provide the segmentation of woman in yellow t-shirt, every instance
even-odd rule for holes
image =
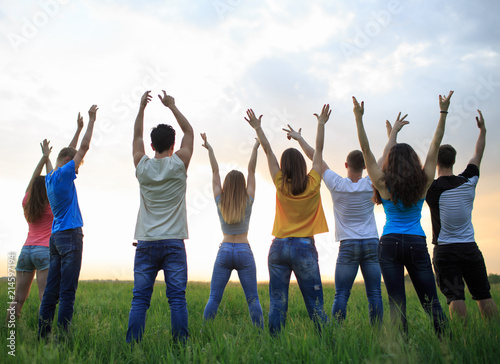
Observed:
[[[276,187],[276,211],[274,225],[272,233],[275,237],[269,251],[268,262],[270,278],[269,286],[270,298],[269,327],[271,334],[278,334],[285,325],[288,305],[288,294],[291,272],[293,271],[299,284],[309,316],[315,323],[318,329],[328,320],[323,307],[323,294],[317,252],[314,242],[314,235],[328,231],[320,196],[321,173],[322,167],[322,155],[324,140],[324,125],[328,120],[331,112],[328,104],[324,105],[320,116],[314,114],[318,120],[315,152],[313,158],[313,169],[308,174],[305,160],[300,152],[294,148],[290,148],[284,151],[279,164],[265,135],[261,126],[262,114],[258,119],[252,109],[247,110],[247,121],[255,130],[267,158],[271,176]]]

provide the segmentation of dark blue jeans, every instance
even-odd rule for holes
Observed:
[[[341,241],[336,265],[335,276],[335,296],[331,314],[340,321],[345,319],[347,305],[353,284],[358,271],[358,267],[361,267],[361,272],[363,276],[367,296],[369,304],[369,312],[370,322],[373,326],[376,323],[381,324],[383,319],[383,306],[381,292],[381,272],[377,254],[377,250],[379,239],[361,239],[357,240],[349,239]]]
[[[183,239],[168,239],[155,241],[138,241],[135,257],[134,268],[134,283],[133,296],[126,338],[126,342],[140,341],[144,332],[146,319],[146,313],[149,308],[154,284],[159,270],[163,270],[166,284],[166,294],[170,308],[171,316],[171,329],[174,340],[186,341],[188,334],[188,314],[185,293],[187,282],[187,264],[185,247]]]
[[[220,303],[227,283],[231,275],[233,269],[237,270],[240,281],[244,291],[251,319],[254,325],[263,329],[263,314],[258,295],[257,289],[256,268],[253,254],[249,244],[245,243],[235,243],[223,242],[220,246],[214,266],[209,299],[204,311],[204,318],[207,320],[215,318]]]
[[[49,248],[50,250],[50,264],[46,287],[44,292],[42,301],[40,307],[39,316],[38,337],[44,337],[50,333],[57,303],[59,302],[58,319],[58,325],[66,331],[71,322],[73,314],[75,297],[77,288],[81,265],[83,245],[83,236],[81,228],[76,228],[53,233],[50,238]]]
[[[404,278],[404,268],[406,268],[413,284],[422,306],[427,314],[432,318],[436,333],[441,333],[447,320],[443,312],[437,295],[437,291],[429,255],[427,250],[426,239],[422,236],[402,234],[389,234],[381,236],[379,247],[379,260],[382,273],[389,297],[390,315],[393,322],[401,320],[405,333],[408,329],[406,314],[406,300]]]
[[[322,286],[318,262],[318,254],[312,238],[305,238],[291,237],[280,239],[278,238],[274,239],[269,252],[268,263],[270,278],[269,288],[270,296],[269,329],[272,335],[278,334],[285,325],[288,306],[288,301],[289,285],[291,273],[293,270],[301,291],[309,316],[313,320],[320,331],[322,327],[328,320],[323,307],[324,302]]]

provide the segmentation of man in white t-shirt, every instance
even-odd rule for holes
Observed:
[[[143,137],[144,111],[151,98],[149,90],[141,97],[140,108],[134,125],[133,158],[140,187],[140,205],[135,232],[137,243],[134,266],[134,283],[133,296],[126,338],[127,342],[141,341],[145,326],[146,314],[149,307],[154,284],[158,271],[163,269],[166,285],[166,292],[171,314],[171,329],[174,340],[184,342],[188,336],[188,314],[185,295],[187,280],[187,264],[184,240],[188,238],[186,206],[186,173],[193,151],[194,132],[189,122],[176,107],[174,98],[163,91],[163,97],[158,95],[163,104],[171,110],[184,134],[179,151],[174,153],[175,131],[170,125],[160,124],[151,130],[151,145],[155,154],[155,158],[149,158],[145,153]]]
[[[377,248],[379,240],[374,214],[374,205],[371,199],[373,194],[372,183],[368,176],[362,177],[365,166],[362,152],[357,149],[348,154],[345,164],[347,171],[347,178],[342,177],[330,169],[324,161],[322,167],[323,179],[332,196],[334,211],[336,241],[340,241],[339,252],[336,265],[335,276],[335,296],[331,314],[339,321],[345,320],[347,304],[355,278],[360,267],[365,282],[365,286],[369,304],[369,314],[371,324],[381,324],[383,317],[383,307],[381,293],[381,273],[377,255]],[[301,129],[297,132],[288,124],[289,129],[282,129],[287,132],[287,137],[298,141],[305,154],[311,159],[314,154],[314,149],[301,137]]]

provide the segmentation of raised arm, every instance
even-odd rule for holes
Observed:
[[[49,156],[51,152],[52,148],[52,147],[49,146],[50,141],[47,141],[47,139],[44,139],[42,143],[40,143],[40,144],[42,151],[42,156],[36,167],[34,171],[27,187],[26,192],[28,192],[31,188],[36,177],[40,176],[44,166],[48,164],[46,163],[50,163],[50,171],[48,165],[47,168],[47,173],[48,173],[52,170],[52,166],[50,162]]]
[[[390,122],[386,119],[386,128],[388,135],[388,141],[384,149],[382,157],[379,159],[378,164],[381,169],[384,162],[390,150],[393,146],[397,144],[397,135],[404,125],[410,124],[408,123],[410,122],[404,119],[409,115],[405,115],[401,119],[401,111],[397,117],[396,121],[394,122],[394,126],[391,126]]]
[[[208,143],[207,138],[205,133],[201,133],[200,135],[204,142],[202,146],[208,150],[210,163],[212,170],[212,182],[214,198],[221,194],[222,190],[218,164],[213,150],[212,146]]]
[[[324,144],[324,133],[325,125],[329,118],[331,113],[330,109],[329,104],[325,104],[320,115],[314,114],[317,118],[318,122],[317,126],[316,143],[316,147],[313,156],[313,165],[312,167],[322,178],[323,174],[323,160],[322,156]]]
[[[389,199],[390,197],[385,184],[385,175],[379,166],[370,148],[368,139],[363,124],[364,104],[363,100],[360,105],[354,96],[353,101],[354,106],[353,110],[354,112],[357,130],[359,142],[363,155],[368,174],[375,187],[379,192],[382,198]]]
[[[89,111],[89,120],[86,132],[81,142],[80,147],[77,152],[73,159],[75,164],[75,170],[77,171],[84,157],[89,149],[93,131],[94,125],[96,118],[96,113],[98,109],[97,105],[92,105]]]
[[[171,96],[166,94],[166,93],[163,89],[163,97],[160,95],[158,95],[163,104],[171,110],[175,117],[180,127],[184,134],[182,139],[180,149],[175,153],[183,162],[187,170],[193,153],[194,147],[194,132],[192,126],[184,116],[178,109],[175,104],[175,99]]]
[[[247,194],[252,197],[256,196],[255,195],[255,191],[256,185],[255,175],[257,159],[258,149],[260,145],[258,138],[256,138],[256,141],[253,147],[250,159],[248,165],[247,188]]]
[[[313,160],[314,152],[315,151],[305,140],[302,136],[301,133],[301,127],[298,131],[298,132],[293,129],[288,123],[287,125],[289,129],[287,129],[283,128],[282,130],[286,132],[287,132],[287,137],[289,140],[292,139],[297,140],[299,144],[303,151],[310,160]],[[323,159],[322,166],[322,175],[329,168],[325,161]]]
[[[136,168],[142,158],[145,154],[145,150],[143,136],[144,114],[145,109],[148,103],[151,101],[152,97],[150,94],[151,91],[147,91],[141,96],[139,111],[136,118],[134,126],[133,145],[133,161]]]
[[[74,136],[69,145],[69,147],[75,148],[76,150],[79,137],[84,125],[83,118],[80,114],[80,112],[78,113],[77,122],[77,128]]]
[[[480,131],[476,144],[474,154],[472,158],[469,162],[469,164],[475,164],[479,169],[483,155],[485,147],[486,139],[486,130],[483,116],[481,111],[477,110],[479,115],[480,116],[476,117],[477,125]]]
[[[248,109],[247,114],[248,118],[245,117],[245,119],[255,130],[260,143],[266,155],[268,163],[269,170],[273,181],[275,176],[280,170],[280,168],[277,159],[263,130],[262,129],[261,124],[262,114],[258,119],[252,109]]]
[[[438,152],[442,139],[443,139],[447,115],[451,97],[454,91],[450,91],[449,95],[446,97],[439,96],[440,116],[437,127],[430,145],[424,165],[423,169],[427,177],[427,182],[425,194],[432,183],[434,179],[436,169]]]

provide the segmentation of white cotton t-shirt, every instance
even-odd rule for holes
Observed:
[[[348,239],[364,239],[379,238],[374,215],[374,204],[371,199],[373,194],[372,183],[368,176],[362,178],[356,183],[352,182],[351,179],[342,177],[328,168],[323,175],[323,179],[332,196],[335,222],[335,233],[336,241],[340,241]]]
[[[134,236],[136,240],[153,241],[167,239],[188,239],[186,204],[186,181],[187,177],[185,165],[177,155],[173,154],[172,156],[159,159],[143,156],[136,168],[136,176],[140,185],[140,205]]]

